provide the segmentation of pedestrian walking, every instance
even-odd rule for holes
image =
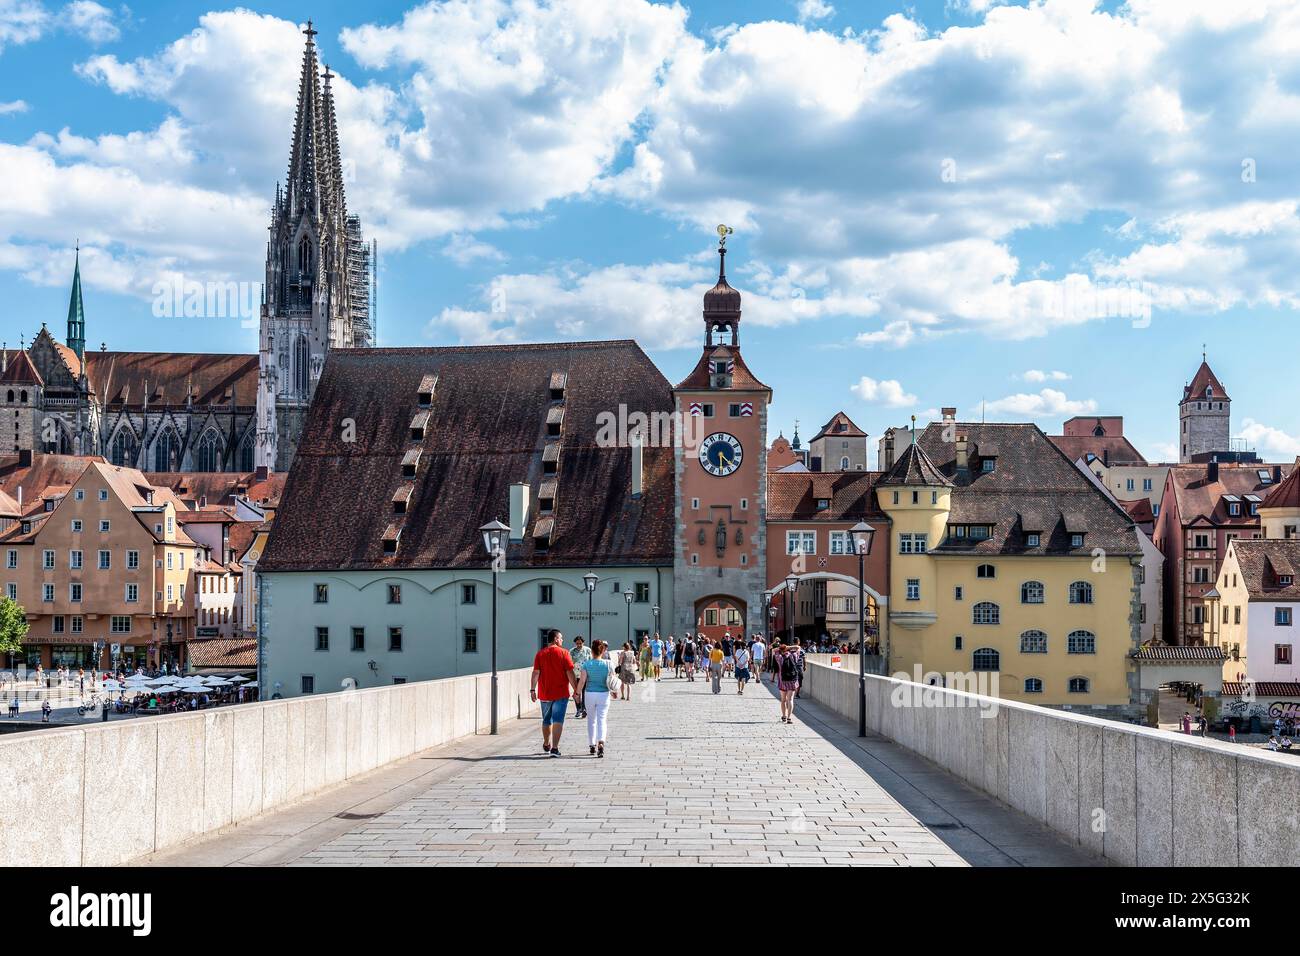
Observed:
[[[661,671],[660,671],[664,648],[664,644],[657,631],[649,643],[649,650],[650,668],[652,672],[649,676],[657,682],[661,679]]]
[[[49,700],[45,700],[42,704],[41,710],[43,722],[49,722],[52,710]]]
[[[682,657],[685,674],[688,682],[694,682],[694,675],[696,662],[697,650],[696,645],[688,631],[684,639],[683,644]]]
[[[729,632],[723,634],[721,642],[721,648],[723,655],[723,675],[730,674],[734,666],[734,643]]]
[[[571,654],[576,671],[580,671],[584,663],[592,658],[592,650],[586,646],[582,634],[574,637],[574,647]],[[576,711],[575,716],[579,718],[585,718],[586,714],[584,699],[580,693],[575,693],[575,705]]]
[[[679,640],[675,642],[673,653],[673,658],[675,677],[680,680],[684,666],[684,640]]]
[[[605,656],[607,645],[605,641],[597,639],[593,643],[592,649],[594,653],[578,669],[578,692],[584,699],[583,710],[587,718],[589,745],[590,754],[601,758],[605,757],[607,718],[611,696],[611,688],[619,682],[611,663]]]
[[[754,640],[750,647],[752,677],[761,684],[763,671],[766,665],[767,648],[760,635],[756,635]]]
[[[625,642],[619,654],[617,663],[620,679],[620,699],[624,701],[630,701],[630,686],[636,681],[636,657],[630,642]]]
[[[547,632],[547,646],[536,654],[531,675],[530,696],[531,700],[540,704],[542,723],[543,751],[557,758],[561,756],[559,745],[571,689],[577,687],[577,678],[571,654],[563,647],[563,635],[557,628]]]
[[[709,644],[709,670],[713,694],[721,694],[721,682],[724,663],[724,654],[722,648],[719,644]]]
[[[738,686],[738,695],[743,695],[745,686],[750,678],[750,652],[741,641],[737,646],[734,653],[735,669],[735,674]]]
[[[801,681],[801,675],[797,645],[782,645],[773,656],[777,672],[777,685],[780,696],[781,708],[781,722],[793,723],[794,703]]]
[[[1228,731],[1229,741],[1231,743],[1236,743],[1236,727],[1235,723],[1229,723]]]

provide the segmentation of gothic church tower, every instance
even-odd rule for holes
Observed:
[[[277,188],[271,217],[260,325],[256,464],[286,472],[293,460],[305,416],[329,349],[370,347],[370,327],[357,291],[366,289],[370,276],[354,274],[370,264],[351,247],[363,242],[355,216],[350,231],[330,71],[319,72],[313,29],[308,21],[287,182]]]

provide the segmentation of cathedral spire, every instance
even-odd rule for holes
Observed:
[[[324,138],[322,107],[316,49],[314,38],[317,34],[309,21],[305,32],[307,38],[303,58],[286,190],[288,210],[296,217],[309,210],[314,217],[318,215],[323,192],[320,181],[320,166],[326,159],[328,145]]]
[[[79,265],[79,240],[77,244],[73,280],[67,322],[66,344],[75,352],[78,358],[84,360],[85,335],[84,326],[84,310]]]
[[[718,253],[719,257],[719,276],[716,285],[704,294],[703,315],[706,328],[706,348],[719,344],[738,346],[738,327],[741,311],[741,294],[728,284],[725,273],[726,238],[734,232],[729,226],[718,225],[717,230],[719,237]]]

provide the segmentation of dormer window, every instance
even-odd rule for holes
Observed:
[[[554,371],[551,376],[549,385],[550,399],[553,401],[560,401],[564,400],[567,387],[568,372]]]
[[[432,403],[436,388],[438,377],[436,374],[426,374],[422,379],[417,392],[417,401],[420,407],[429,407]]]
[[[409,503],[413,493],[413,486],[407,485],[397,491],[392,498],[393,514],[403,514],[407,513],[409,507]]]
[[[1278,575],[1278,582],[1280,587],[1290,587],[1293,583],[1293,575]]]
[[[560,443],[549,444],[544,450],[542,463],[544,474],[553,475],[558,472],[558,466],[560,451]]]
[[[818,511],[828,510],[830,506],[830,499],[822,498],[817,499],[816,507]]]
[[[397,553],[401,531],[401,527],[395,524],[391,524],[386,527],[382,537],[382,550],[385,555],[394,555]]]
[[[539,513],[548,514],[554,511],[557,488],[557,482],[553,481],[542,482],[539,490],[538,503]]]
[[[1205,397],[1209,398],[1213,397],[1213,386],[1207,385],[1205,389]]]
[[[407,478],[412,478],[416,477],[418,465],[422,452],[418,449],[412,449],[405,454],[402,463],[402,477]]]
[[[1081,533],[1071,533],[1070,538],[1070,544],[1071,548],[1078,548],[1083,546],[1084,540],[1084,535]]]
[[[981,471],[984,473],[992,473],[995,469],[995,465],[996,459],[991,457],[986,457],[981,460]]]
[[[547,437],[558,437],[561,435],[565,411],[564,407],[555,407],[548,410],[546,419],[547,433]]]
[[[1039,533],[1035,532],[1026,533],[1026,547],[1039,547],[1041,539]]]
[[[430,419],[430,412],[421,412],[414,417],[410,424],[410,439],[414,441],[420,441],[425,438],[427,425]]]

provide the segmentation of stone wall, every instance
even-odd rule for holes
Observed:
[[[1147,866],[1293,866],[1300,863],[1300,811],[1293,796],[1300,788],[1300,761],[1295,757],[1029,705],[870,675],[867,680],[867,728],[918,753],[1000,801],[1030,815],[1069,840],[1119,864]],[[805,675],[804,694],[857,724],[859,676],[851,669],[837,670],[812,661]]]
[[[0,866],[108,866],[186,842],[208,832],[281,807],[429,747],[488,730],[491,716],[490,674],[235,706],[174,716],[146,717],[0,736],[0,762],[7,785],[3,825],[0,829]],[[537,705],[529,701],[530,668],[500,673],[498,711],[501,722],[537,713]]]

